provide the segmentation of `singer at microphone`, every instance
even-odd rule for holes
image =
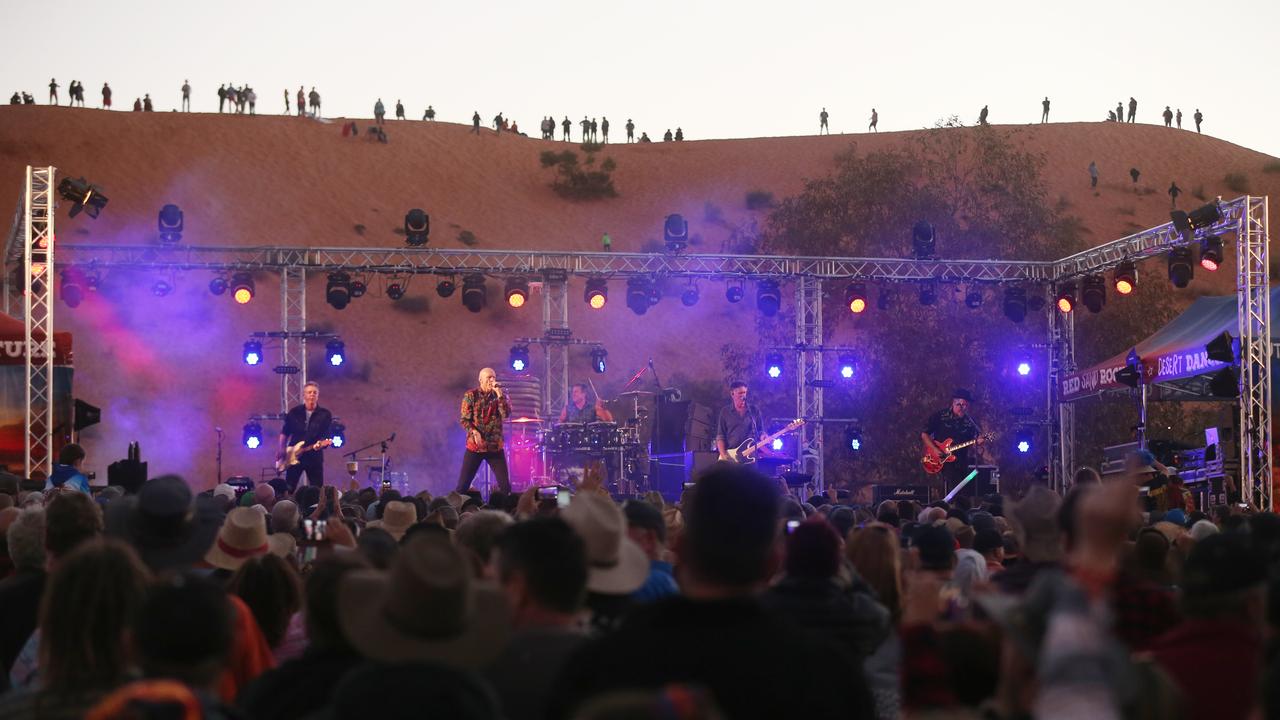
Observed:
[[[459,493],[467,492],[482,462],[487,462],[502,492],[510,493],[511,489],[503,443],[503,422],[511,413],[511,407],[497,380],[495,371],[491,368],[483,368],[479,374],[479,385],[465,393],[461,403],[460,424],[467,433],[467,442],[457,487]]]

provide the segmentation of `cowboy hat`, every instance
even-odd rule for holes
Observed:
[[[214,567],[234,572],[250,558],[271,552],[271,543],[266,531],[265,514],[248,507],[240,507],[232,510],[228,513],[213,545],[205,555],[205,561]],[[283,538],[278,538],[276,544],[284,542]],[[277,546],[277,554],[283,549]]]
[[[401,501],[392,501],[387,503],[379,526],[393,536],[397,541],[401,540],[410,526],[417,522],[417,508],[413,503]]]
[[[609,497],[591,493],[575,495],[569,506],[562,513],[562,517],[584,539],[587,549],[589,569],[587,587],[589,591],[605,594],[626,595],[638,590],[645,583],[650,571],[650,562],[642,549],[626,533],[626,522],[624,514]]]
[[[201,560],[214,541],[222,521],[222,515],[212,498],[194,497],[183,479],[175,475],[165,475],[144,483],[138,494],[110,502],[107,507],[105,522],[106,534],[125,540],[134,547],[143,561],[153,572],[193,565]]]
[[[351,571],[342,578],[338,593],[338,608],[342,630],[359,652],[372,660],[389,663],[434,661],[457,667],[482,668],[503,651],[509,630],[509,615],[504,594],[497,587],[474,580],[464,554],[447,539],[423,532],[412,537],[402,548],[389,571],[369,570]]]

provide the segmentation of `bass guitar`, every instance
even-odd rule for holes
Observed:
[[[326,438],[308,446],[302,441],[290,446],[286,446],[283,456],[276,461],[275,467],[277,472],[284,472],[287,468],[295,466],[299,463],[299,456],[303,453],[324,448],[329,446],[333,443],[332,439]]]
[[[925,471],[930,474],[937,474],[942,471],[946,463],[953,462],[956,458],[953,452],[982,442],[990,441],[996,437],[995,432],[984,434],[972,440],[952,445],[954,441],[950,438],[934,444],[942,451],[942,455],[935,455],[926,448],[921,462]]]
[[[766,436],[759,443],[753,438],[748,438],[736,447],[727,450],[730,460],[740,464],[750,464],[756,461],[755,455],[760,445],[767,444],[778,438],[796,430],[805,424],[804,419],[797,419],[786,426],[774,433]]]

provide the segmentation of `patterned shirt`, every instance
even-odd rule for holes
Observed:
[[[465,393],[461,403],[460,424],[468,432],[467,449],[473,452],[488,452],[501,451],[503,447],[503,420],[511,414],[511,408],[506,394],[499,399],[494,392],[485,392],[476,387]],[[480,433],[482,440],[481,444],[476,444],[469,431],[475,430]]]

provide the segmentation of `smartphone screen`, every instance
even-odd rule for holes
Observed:
[[[570,489],[561,487],[557,493],[557,506],[560,508],[565,508],[569,506],[571,499]]]

